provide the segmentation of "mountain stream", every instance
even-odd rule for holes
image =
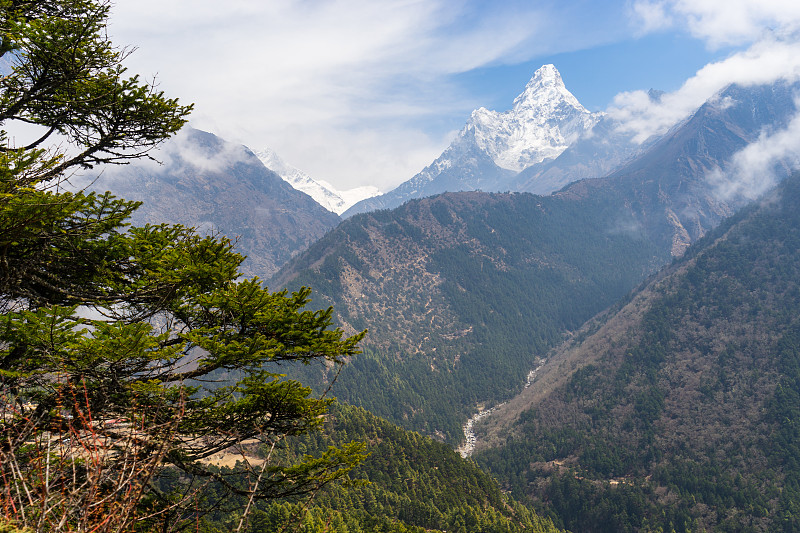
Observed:
[[[463,444],[455,450],[464,458],[471,456],[477,443],[477,439],[473,428],[475,423],[488,416],[499,407],[503,406],[507,402],[503,402],[488,409],[479,408],[478,412],[471,417],[465,424],[463,428],[465,439]],[[538,364],[535,369],[531,370],[528,374],[524,388],[528,388],[534,382],[536,374],[546,361],[545,359],[539,359]]]

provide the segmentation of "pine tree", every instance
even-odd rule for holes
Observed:
[[[128,226],[127,221],[139,204],[104,194],[65,191],[64,182],[73,171],[135,160],[182,127],[191,108],[166,97],[136,76],[126,77],[123,61],[127,53],[111,44],[105,30],[110,5],[104,0],[0,0],[0,56],[9,69],[0,82],[0,385],[0,516],[37,531],[73,530],[124,531],[142,522],[168,530],[180,527],[225,496],[239,496],[240,502],[309,494],[343,476],[364,457],[360,444],[345,445],[291,464],[278,464],[270,453],[286,436],[312,431],[320,425],[330,401],[312,397],[310,389],[277,373],[275,364],[339,364],[357,352],[362,333],[348,338],[331,326],[331,310],[306,311],[310,290],[272,293],[257,280],[239,280],[240,257],[229,240],[177,225]],[[230,470],[216,468],[207,461],[213,454],[234,449],[253,459]],[[9,140],[18,123],[38,128],[32,140],[17,144]]]

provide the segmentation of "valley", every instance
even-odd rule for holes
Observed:
[[[478,445],[475,425],[482,421],[504,407],[507,402],[502,402],[487,409],[481,408],[470,418],[467,421],[463,427],[464,435],[464,442],[455,449],[464,459],[470,457]],[[539,371],[547,361],[540,359],[537,366],[528,373],[524,387],[526,390],[530,387],[536,378]]]
[[[597,133],[561,146],[555,156],[538,160],[515,175],[493,162],[500,152],[477,139],[486,119],[520,121],[526,108],[554,98],[571,99],[557,75],[549,67],[536,74],[507,116],[478,113],[442,158],[404,186],[422,195],[394,209],[353,214],[381,196],[366,200],[340,223],[333,219],[284,253],[280,269],[265,264],[250,230],[239,234],[239,246],[255,260],[251,272],[259,271],[273,288],[311,286],[317,305],[334,306],[336,323],[350,334],[367,329],[361,352],[342,368],[298,365],[280,367],[282,373],[397,424],[440,440],[489,471],[522,502],[555,501],[556,524],[571,530],[594,531],[587,521],[597,521],[616,531],[639,529],[665,501],[646,494],[674,490],[640,481],[651,476],[624,442],[635,443],[658,458],[673,452],[654,448],[655,420],[636,418],[655,415],[673,400],[656,384],[616,385],[613,398],[626,398],[606,423],[608,432],[581,436],[565,421],[599,417],[601,406],[546,403],[584,392],[597,395],[602,389],[594,375],[606,363],[608,347],[625,343],[640,322],[639,314],[658,302],[651,278],[661,280],[693,259],[696,247],[719,235],[718,225],[751,201],[746,195],[721,196],[706,176],[760,136],[766,127],[781,128],[795,110],[790,84],[748,88],[730,87],[669,133],[634,148],[615,134],[613,121],[581,112]],[[567,520],[573,500],[553,500],[558,484],[581,483],[576,489],[592,501],[612,496],[598,487],[609,486],[647,503],[625,522],[584,510]],[[476,180],[467,188],[507,187],[553,193],[545,197],[527,193],[437,192],[462,187],[448,182],[447,173]],[[683,524],[717,525],[699,506],[682,509]],[[130,172],[123,196],[154,187],[138,185]],[[238,228],[227,218],[206,217],[216,228]],[[559,190],[559,177],[585,176]],[[453,164],[456,154],[473,166],[468,170]],[[304,211],[294,208],[292,229]],[[329,220],[311,211],[309,220]],[[545,420],[557,424],[545,431]],[[706,369],[705,363],[684,363]],[[723,99],[735,105],[717,105]]]
[[[607,152],[620,165],[604,177],[580,180],[548,196],[472,192],[446,193],[407,202],[394,210],[354,215],[283,268],[270,284],[315,287],[319,297],[336,308],[339,324],[351,331],[368,328],[364,349],[338,376],[331,391],[341,400],[363,407],[402,426],[441,439],[491,472],[514,496],[555,514],[557,525],[573,531],[632,531],[677,524],[686,530],[758,524],[756,530],[767,530],[784,512],[780,506],[767,506],[755,479],[741,482],[756,512],[715,494],[732,494],[731,477],[770,460],[762,453],[728,441],[728,424],[747,435],[764,435],[765,427],[734,421],[760,419],[754,410],[710,422],[701,411],[685,422],[679,414],[659,415],[670,406],[697,402],[697,377],[688,377],[709,363],[681,362],[686,377],[678,378],[676,369],[663,370],[666,382],[658,382],[665,355],[658,355],[650,368],[645,361],[665,342],[643,330],[654,318],[638,318],[653,306],[666,313],[677,303],[659,304],[666,278],[689,268],[701,252],[745,216],[752,198],[746,194],[721,195],[706,175],[763,135],[764,128],[782,128],[795,110],[791,85],[779,83],[769,87],[730,87],[667,135],[649,141],[639,152]],[[710,423],[714,437],[701,454],[688,460],[690,433],[708,434],[696,424]],[[616,355],[632,338],[628,366],[607,369],[609,348]],[[304,369],[293,375],[320,388],[329,384],[328,374]],[[714,448],[747,460],[725,468]],[[777,377],[765,368],[749,372],[767,384]],[[699,488],[703,482],[687,473],[716,478],[713,488]],[[768,401],[750,386],[741,390],[754,401]],[[564,159],[574,165],[581,151],[566,149]],[[607,375],[644,381],[606,383]],[[710,394],[710,376],[701,378],[703,394]],[[776,182],[789,174],[788,167],[777,167]],[[693,316],[671,325],[698,323]],[[670,396],[677,386],[689,396]],[[754,377],[737,377],[738,388]],[[711,507],[728,514],[714,518]],[[739,395],[728,408],[746,401]],[[718,335],[730,340],[733,329]],[[718,348],[694,347],[702,353]],[[720,98],[736,104],[719,106]],[[742,321],[741,332],[753,329]],[[622,506],[628,514],[613,514]]]
[[[337,399],[337,405],[319,436],[286,440],[286,460],[363,438],[379,454],[354,475],[375,485],[358,493],[369,503],[356,504],[344,488],[321,492],[311,513],[320,524],[334,519],[351,528],[392,527],[390,516],[401,516],[402,527],[447,530],[466,520],[512,531],[521,523],[540,531],[640,531],[677,526],[677,530],[752,527],[765,531],[792,512],[794,494],[780,481],[765,484],[752,476],[764,464],[776,480],[794,480],[795,471],[778,466],[794,448],[794,436],[776,425],[778,413],[795,416],[780,398],[792,394],[790,359],[776,365],[759,358],[793,339],[791,313],[793,247],[781,222],[755,239],[750,220],[772,216],[764,203],[778,205],[795,196],[792,179],[771,199],[752,205],[754,196],[708,179],[744,148],[790,123],[797,84],[727,88],[668,132],[636,145],[619,132],[613,118],[585,110],[564,86],[557,69],[548,64],[537,71],[510,111],[502,114],[479,108],[441,157],[396,190],[344,207],[349,200],[281,161],[273,151],[257,152],[198,130],[187,130],[160,150],[164,166],[133,166],[107,174],[91,186],[144,202],[133,223],[172,222],[230,236],[246,258],[244,274],[263,278],[272,290],[311,288],[315,307],[332,307],[334,324],[349,336],[367,330],[358,353],[344,364],[268,364],[263,368]],[[257,507],[255,522],[267,529],[296,508],[286,502]],[[761,272],[772,284],[731,286],[744,268]],[[767,264],[768,251],[729,244],[771,240],[773,248],[787,251]],[[403,462],[424,449],[439,458],[435,464]],[[208,460],[221,469],[237,467],[222,451]],[[773,178],[776,184],[790,175],[790,165],[777,165]],[[452,493],[460,479],[476,480],[464,493]],[[469,504],[433,505],[443,495]],[[732,271],[716,271],[709,264],[739,265]],[[225,370],[223,380],[243,379],[235,370]],[[721,249],[736,257],[727,263],[715,255]],[[706,447],[695,448],[691,435],[702,435]],[[224,528],[227,514],[210,521]],[[764,435],[781,434],[779,445]],[[255,454],[253,465],[267,464]],[[439,468],[456,477],[445,480]],[[683,404],[702,406],[696,413]]]
[[[488,416],[490,416],[495,409],[503,406],[505,404],[502,403],[488,409],[481,409],[469,419],[467,421],[463,428],[464,434],[464,443],[455,449],[460,454],[462,458],[466,458],[470,457],[475,449],[477,441],[476,435],[474,429],[474,425]]]
[[[760,135],[763,128],[775,121],[779,128],[795,110],[791,86],[781,83],[771,87],[727,88],[723,95],[739,104],[722,106],[710,101],[667,136],[653,141],[646,150],[605,177],[580,180],[548,196],[471,192],[447,193],[410,201],[395,209],[352,216],[286,265],[268,283],[274,287],[313,286],[317,298],[336,309],[338,323],[348,331],[370,330],[363,343],[365,353],[340,372],[332,393],[407,428],[440,436],[455,447],[463,440],[463,427],[477,404],[495,405],[519,392],[535,362],[591,318],[619,300],[656,271],[671,262],[749,200],[742,196],[719,197],[705,172],[719,166]],[[323,391],[331,378],[325,371],[298,369],[297,377]]]
[[[503,406],[479,428],[478,443],[485,443],[474,456],[519,493],[553,502],[568,529],[590,531],[639,530],[669,503],[672,523],[689,530],[719,527],[739,529],[748,524],[759,530],[773,530],[793,523],[786,513],[794,499],[784,481],[796,475],[784,436],[791,426],[774,414],[793,408],[784,401],[795,380],[784,357],[795,353],[797,221],[795,205],[800,175],[793,177],[768,198],[725,223],[616,310],[550,355],[536,384]],[[635,502],[636,514],[613,514],[613,507]],[[625,479],[626,490],[621,492],[608,479]],[[556,460],[567,470],[554,473],[549,465]],[[576,505],[584,510],[571,515]]]

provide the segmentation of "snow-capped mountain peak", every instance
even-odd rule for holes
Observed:
[[[582,134],[592,128],[602,115],[587,111],[566,88],[558,70],[552,65],[545,65],[536,71],[524,90],[515,100],[511,110],[504,112],[491,111],[484,108],[476,109],[459,137],[473,137],[478,147],[485,151],[500,168],[518,171],[547,159],[555,158]]]
[[[565,92],[572,96],[566,89],[559,71],[550,63],[539,68],[528,82],[523,93],[517,96],[514,102],[515,107],[529,98],[538,94],[545,90],[549,90],[554,89],[558,91]]]
[[[547,64],[536,71],[521,94],[516,97],[510,110],[503,112],[492,111],[482,107],[474,110],[466,124],[455,139],[436,160],[413,177],[385,195],[358,203],[346,212],[345,216],[366,211],[397,206],[410,199],[450,191],[475,190],[509,190],[508,185],[511,179],[523,170],[546,160],[555,159],[570,146],[589,133],[605,114],[589,112],[566,88],[560,74],[554,65]]]
[[[359,201],[379,195],[381,191],[375,186],[363,186],[343,191],[339,191],[327,182],[320,180],[315,180],[302,171],[285,163],[273,150],[267,148],[253,152],[266,167],[277,174],[296,189],[307,194],[325,208],[335,213],[340,214]]]

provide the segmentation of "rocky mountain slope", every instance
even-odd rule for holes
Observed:
[[[745,210],[688,250],[687,254],[613,312],[588,324],[570,341],[549,355],[531,387],[478,424],[478,460],[518,493],[546,503],[567,529],[583,531],[636,531],[644,529],[755,531],[793,531],[800,525],[796,512],[800,502],[798,452],[800,448],[800,364],[800,215],[796,207],[800,199],[800,178],[798,174],[754,207]]]
[[[671,243],[660,243],[669,246],[673,256],[680,256],[688,246],[752,199],[745,195],[724,195],[715,176],[718,171],[726,168],[734,155],[769,132],[783,130],[798,111],[793,96],[799,85],[780,82],[773,85],[749,87],[730,86],[703,105],[688,119],[649,147],[646,151],[604,178],[582,180],[555,194],[570,196],[606,196],[609,201],[620,195],[628,199],[631,209],[638,212],[652,238],[657,239],[671,234]],[[779,180],[790,174],[789,166],[778,165],[769,179]]]
[[[600,116],[587,111],[566,88],[558,71],[551,63],[538,69],[523,91],[515,100],[511,110],[501,113],[480,108],[473,112],[470,121],[465,129],[474,132],[474,141],[499,167],[519,172],[525,168],[557,156],[595,125]]]
[[[589,133],[580,137],[554,159],[545,160],[526,168],[514,176],[503,181],[497,187],[509,190],[545,195],[554,192],[575,181],[603,177],[622,166],[651,147],[658,139],[651,139],[641,145],[631,142],[628,135],[618,131],[619,124],[610,117],[602,116]]]
[[[360,202],[345,212],[345,218],[361,212],[396,207],[409,200],[449,191],[477,190],[531,192],[537,194],[550,194],[577,180],[600,178],[612,174],[631,174],[636,168],[653,169],[660,173],[672,171],[676,164],[691,167],[693,161],[700,165],[685,171],[694,177],[726,162],[721,156],[729,157],[737,150],[758,139],[760,134],[784,127],[795,110],[792,94],[798,87],[783,82],[761,87],[729,87],[709,100],[689,121],[708,127],[708,132],[686,129],[686,120],[662,137],[654,137],[641,144],[634,143],[615,120],[605,115],[586,111],[566,89],[553,65],[545,65],[536,74],[508,112],[499,113],[482,109],[474,111],[470,121],[440,157],[421,172],[389,193]],[[641,158],[646,153],[660,153],[662,167],[652,158]],[[697,143],[690,146],[685,144],[685,136],[697,136]],[[664,144],[681,146],[682,154],[668,148]],[[653,150],[653,145],[662,143],[661,149]],[[651,90],[651,99],[659,95]]]
[[[163,163],[145,162],[123,167],[107,169],[91,186],[94,190],[110,190],[120,197],[144,202],[133,218],[135,223],[177,223],[197,227],[202,231],[219,231],[237,242],[237,250],[248,257],[243,267],[245,274],[268,277],[295,254],[304,249],[339,222],[339,217],[322,207],[309,196],[296,190],[262,164],[255,155],[243,146],[229,143],[212,134],[187,128],[167,143],[153,156]]]
[[[341,325],[351,332],[369,327],[363,353],[344,368],[334,386],[333,394],[402,425],[444,438],[455,444],[461,437],[461,424],[479,404],[499,402],[521,388],[526,373],[533,367],[537,358],[569,331],[619,298],[670,258],[668,248],[656,246],[640,229],[640,224],[622,198],[610,205],[605,198],[539,197],[527,194],[469,193],[452,193],[410,202],[395,210],[360,215],[346,221],[283,268],[269,284],[274,287],[309,285],[314,288],[316,301],[334,305]],[[333,375],[317,373],[301,377],[324,389]]]

